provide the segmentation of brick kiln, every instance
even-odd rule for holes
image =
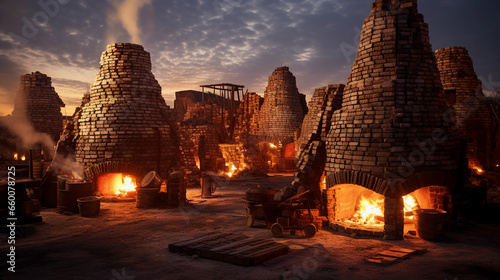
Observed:
[[[418,12],[416,0],[393,1],[377,0],[372,5],[372,10],[368,18],[364,21],[358,53],[344,91],[342,108],[334,113],[331,128],[326,141],[327,160],[325,169],[326,179],[326,195],[328,217],[334,229],[371,235],[384,235],[388,238],[403,238],[405,220],[411,219],[411,207],[450,209],[449,192],[453,187],[459,152],[458,141],[452,129],[453,123],[443,118],[444,113],[448,110],[434,57],[429,40],[428,26]],[[405,209],[408,200],[413,200],[409,210]],[[365,211],[358,212],[369,208],[376,212]]]
[[[469,166],[474,169],[479,173],[483,170],[490,168],[492,151],[491,147],[492,131],[492,121],[489,108],[486,105],[481,82],[474,71],[473,62],[466,48],[460,47],[451,47],[437,50],[435,53],[442,83],[448,104],[454,107],[456,114],[456,122],[462,138],[467,140],[467,156],[469,160]]]
[[[20,87],[16,95],[15,106],[12,115],[14,119],[26,117],[33,127],[35,131],[47,134],[56,143],[63,129],[63,117],[60,108],[65,106],[52,85],[50,77],[37,71],[30,74],[21,75]],[[35,147],[34,158],[41,159],[40,147]],[[53,152],[45,150],[45,155]]]
[[[151,71],[151,64],[150,55],[142,46],[128,43],[116,43],[107,46],[106,50],[102,53],[99,72],[90,90],[90,99],[83,106],[75,122],[76,156],[78,161],[84,164],[87,169],[85,174],[87,178],[93,178],[108,173],[125,172],[140,178],[146,171],[156,170],[162,178],[167,178],[170,168],[178,165],[178,152],[179,148],[171,124],[172,113],[161,94],[161,88]]]
[[[300,94],[296,86],[296,79],[286,66],[282,66],[275,69],[275,70],[269,78],[264,97],[264,101],[259,114],[259,127],[258,136],[264,141],[276,144],[280,141],[283,145],[291,143],[295,141],[297,131],[301,126],[304,116],[307,112],[304,96]]]

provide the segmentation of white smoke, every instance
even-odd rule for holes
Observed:
[[[147,5],[151,5],[152,0],[112,0],[111,3],[114,9],[107,13],[107,17],[108,15],[107,22],[108,26],[107,35],[107,43],[113,43],[117,42],[117,35],[119,32],[120,27],[122,27],[126,30],[130,37],[130,42],[133,43],[141,44],[140,36],[142,32],[139,23],[139,12],[142,7]]]
[[[54,159],[51,167],[56,173],[61,174],[69,175],[71,174],[70,178],[75,179],[82,180],[84,177],[84,166],[80,163],[75,160],[73,156],[63,157],[62,156],[58,154]]]
[[[20,115],[12,116],[5,117],[0,119],[1,124],[6,127],[9,131],[21,141],[21,149],[27,149],[31,148],[37,144],[42,144],[44,150],[49,152],[50,156],[53,156],[55,151],[54,150],[55,144],[53,140],[49,135],[45,133],[37,132],[32,125],[25,114]]]

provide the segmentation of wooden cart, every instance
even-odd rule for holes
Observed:
[[[292,197],[281,203],[279,205],[282,215],[276,219],[276,222],[271,227],[271,231],[274,237],[283,237],[285,232],[288,231],[291,235],[295,235],[298,230],[303,231],[306,236],[310,238],[315,236],[316,233],[321,227],[326,218],[321,216],[318,209],[310,209],[309,199],[302,197],[310,191],[306,191],[302,193]]]

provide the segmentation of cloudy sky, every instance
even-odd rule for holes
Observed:
[[[164,99],[172,106],[175,91],[190,89],[199,90],[200,84],[226,82],[246,85],[246,89],[263,95],[268,77],[275,68],[283,64],[288,66],[297,79],[299,91],[310,96],[315,88],[334,83],[345,83],[355,57],[355,51],[363,21],[369,14],[373,0],[137,0],[0,0],[0,116],[12,112],[14,97],[22,74],[39,71],[52,77],[53,85],[67,106],[63,113],[71,115],[84,93],[88,92],[97,72],[100,56],[106,45],[115,42],[128,42],[141,43],[151,54],[154,74],[162,87]],[[419,9],[430,26],[431,43],[434,49],[452,46],[466,46],[473,57],[476,71],[486,87],[500,86],[500,16],[500,0],[419,0]]]

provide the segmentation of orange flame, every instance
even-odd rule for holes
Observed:
[[[198,157],[195,157],[195,161],[196,165],[198,168],[199,170],[200,168],[200,161]]]
[[[359,208],[358,211],[354,214],[353,219],[356,222],[362,224],[369,224],[373,225],[376,224],[380,224],[383,217],[384,216],[383,211],[383,207],[384,199],[369,199],[363,196],[362,195],[358,205]]]
[[[410,194],[403,197],[404,203],[405,218],[412,220],[414,219],[413,210],[417,210],[415,209],[418,208],[418,205],[415,199],[412,195],[411,196]]]
[[[384,220],[384,198],[377,199],[369,198],[362,196],[358,204],[358,209],[351,220],[352,221],[360,224],[375,225],[382,225]],[[418,209],[418,204],[415,198],[411,195],[403,196],[404,204],[405,218],[413,221],[413,210]]]
[[[477,161],[473,160],[469,160],[469,165],[468,163],[469,169],[470,169],[474,171],[477,175],[480,175],[484,173],[484,171],[482,167]]]
[[[136,186],[131,177],[129,176],[128,176],[123,177],[123,178],[121,186],[119,186],[118,191],[117,191],[114,193],[118,196],[126,196],[128,192],[131,192],[136,190]]]
[[[226,175],[231,178],[235,173],[235,171],[238,171],[238,167],[237,169],[236,167],[233,163],[229,163],[225,165],[227,166],[231,165],[230,169],[229,167],[230,171],[225,173],[227,174]]]
[[[13,157],[15,161],[16,160],[17,162],[18,158],[18,153],[14,153]]]
[[[26,159],[25,155],[24,154],[21,158],[21,161],[25,161]]]

